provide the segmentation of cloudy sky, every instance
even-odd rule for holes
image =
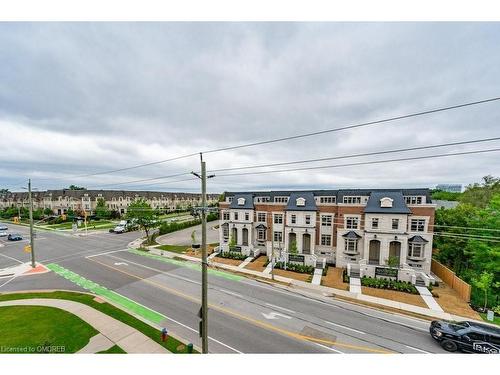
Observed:
[[[74,177],[102,171],[122,168],[212,149],[327,129],[483,99],[500,96],[500,23],[55,23],[0,23],[0,187],[18,190],[29,176],[38,189],[59,188],[73,184],[94,188],[144,189],[174,191],[197,191],[200,183],[185,176],[139,183],[122,184],[127,181],[179,174],[199,169],[199,158],[192,157],[136,169],[88,177]],[[206,154],[207,170],[337,156],[500,136],[500,101],[492,103],[369,127],[342,131],[297,140],[222,152]],[[354,187],[431,187],[438,183],[471,183],[488,174],[500,175],[500,152],[483,154],[295,172],[224,177],[221,171],[207,184],[210,191],[258,189],[307,189]],[[294,167],[327,165],[496,148],[500,148],[500,141],[471,145],[297,165]]]

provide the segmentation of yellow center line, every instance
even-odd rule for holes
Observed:
[[[269,330],[274,331],[293,338],[304,341],[310,341],[330,345],[376,353],[392,353],[391,351],[342,343],[335,341],[321,339],[304,335],[283,329],[241,314],[232,310],[208,303],[208,306],[213,309],[225,314],[230,315],[239,319]],[[127,275],[154,286],[167,291],[172,294],[196,303],[201,303],[199,299],[173,289],[151,280],[139,276],[99,261],[94,258],[86,258],[86,259],[100,264],[106,267]]]

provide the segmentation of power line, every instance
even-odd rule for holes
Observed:
[[[219,177],[240,176],[247,175],[267,174],[299,171],[314,170],[323,169],[345,167],[351,166],[368,165],[404,161],[408,161],[443,157],[474,154],[493,152],[500,151],[500,148],[496,148],[494,149],[481,150],[462,152],[422,156],[414,157],[391,159],[373,161],[361,162],[342,164],[322,166],[308,167],[286,169],[266,171],[249,172],[222,174],[216,175]]]
[[[442,107],[430,110],[422,111],[409,114],[395,116],[383,119],[342,126],[336,128],[332,128],[319,131],[304,133],[291,136],[272,139],[238,145],[218,148],[202,151],[205,154],[244,148],[286,141],[296,139],[315,136],[340,131],[364,127],[386,123],[409,118],[427,115],[446,111],[488,103],[500,100],[500,97],[493,97],[487,99],[459,104],[457,105]],[[121,168],[98,172],[80,175],[67,178],[61,178],[68,180],[72,178],[79,178],[95,176],[140,168],[148,166],[155,165],[199,155],[199,153],[191,153],[153,162],[139,164],[134,166]]]
[[[472,237],[460,235],[455,235],[440,233],[435,233],[434,235],[436,236],[452,238],[463,239],[474,240],[478,241],[491,242],[500,242],[500,240],[492,239],[488,239],[477,237]]]
[[[269,167],[298,164],[317,162],[339,159],[352,158],[365,156],[369,156],[393,153],[404,152],[451,146],[485,142],[500,140],[500,137],[496,137],[492,138],[488,138],[469,141],[462,141],[431,145],[427,146],[421,146],[398,149],[355,154],[337,156],[321,158],[287,162],[274,163],[239,167],[216,169],[211,169],[210,172],[216,172],[236,170],[251,169]]]

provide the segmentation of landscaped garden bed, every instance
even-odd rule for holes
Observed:
[[[246,265],[245,268],[247,269],[262,272],[266,267],[267,262],[268,264],[268,259],[266,255],[261,255]]]
[[[412,294],[419,294],[419,293],[415,286],[408,282],[392,280],[391,279],[375,278],[367,277],[365,276],[361,278],[361,285],[367,287],[379,289],[385,289],[397,291]]]
[[[234,252],[228,251],[230,252],[220,252],[216,257],[231,259],[239,260],[243,260],[247,258],[247,257],[248,256],[238,252]]]

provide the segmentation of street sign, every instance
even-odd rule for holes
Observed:
[[[31,245],[25,245],[24,248],[24,252],[29,253],[31,252]]]

